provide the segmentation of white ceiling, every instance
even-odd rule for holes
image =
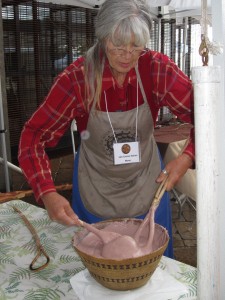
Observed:
[[[161,11],[166,13],[167,14],[169,12],[173,13],[174,12],[180,16],[185,16],[200,15],[201,13],[201,0],[147,0],[147,1],[152,9],[153,14],[157,14],[157,8],[160,6],[166,6],[166,10]],[[39,0],[37,1],[44,2],[49,2],[59,4],[63,4],[83,7],[88,8],[93,8],[97,6],[99,6],[105,1],[103,0]],[[210,14],[211,1],[212,0],[207,0],[208,6],[208,11]]]

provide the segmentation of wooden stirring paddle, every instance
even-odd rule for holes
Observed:
[[[166,176],[159,186],[157,190],[153,200],[151,204],[150,208],[144,219],[136,232],[134,238],[137,242],[144,228],[148,223],[149,225],[149,219],[154,225],[154,215],[155,211],[159,205],[160,201],[166,190],[166,183],[168,179],[168,176]]]
[[[82,226],[90,232],[94,233],[96,235],[101,239],[104,244],[106,244],[117,238],[121,236],[121,234],[114,232],[104,231],[97,228],[92,225],[85,222],[81,220],[79,220],[81,225]]]

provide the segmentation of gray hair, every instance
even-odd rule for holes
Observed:
[[[124,46],[130,43],[132,35],[134,37],[135,45],[140,46],[145,46],[149,41],[152,24],[149,7],[144,0],[106,0],[101,7],[97,16],[95,32],[98,41],[86,52],[85,69],[85,80],[88,85],[87,89],[88,106],[96,96],[98,105],[100,100],[102,84],[102,71],[104,66],[105,56],[105,43],[108,38],[116,46]]]

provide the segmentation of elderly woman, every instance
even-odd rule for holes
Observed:
[[[193,117],[193,95],[192,84],[186,75],[166,56],[146,48],[150,38],[151,20],[148,6],[141,0],[106,0],[99,11],[96,22],[96,33],[97,41],[87,52],[85,56],[79,58],[69,66],[59,75],[44,102],[25,125],[21,136],[19,154],[20,165],[24,172],[38,202],[44,204],[51,219],[67,225],[79,225],[79,218],[90,223],[110,218],[127,217],[143,218],[146,214],[159,184],[168,175],[167,188],[168,192],[193,164],[194,154],[194,148],[192,135],[186,148],[180,156],[166,165],[163,170],[153,132],[159,109],[165,105],[180,119],[191,124]],[[68,200],[56,192],[51,175],[48,158],[45,152],[45,147],[53,147],[69,127],[73,119],[76,119],[78,129],[81,135],[81,145],[75,161],[74,171],[72,207]],[[171,235],[171,219],[168,193],[165,194],[156,212],[155,221],[167,228]],[[172,245],[171,241],[165,255],[172,256]]]

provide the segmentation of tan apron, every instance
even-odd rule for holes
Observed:
[[[140,143],[141,162],[118,165],[114,165],[113,154],[113,149],[114,137],[107,113],[102,111],[97,111],[94,102],[90,112],[87,129],[90,135],[88,139],[81,141],[79,158],[78,181],[81,198],[86,209],[91,213],[102,218],[132,217],[139,216],[147,212],[157,188],[156,178],[160,172],[160,163],[157,146],[153,134],[154,127],[152,117],[137,67],[136,72],[144,103],[138,107],[137,132],[137,136]],[[109,112],[111,122],[118,142],[131,142],[135,141],[136,129],[136,108],[125,112]]]

